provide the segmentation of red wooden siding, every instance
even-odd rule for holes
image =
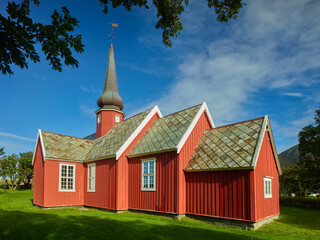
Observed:
[[[116,208],[115,201],[116,203],[115,194],[115,167],[116,161],[114,157],[113,159],[109,159],[98,161],[96,161],[95,188],[95,192],[87,192],[87,177],[88,171],[87,164],[85,164],[84,169],[84,205],[115,210]]]
[[[84,191],[83,174],[83,163],[76,163],[46,159],[44,165],[44,202],[43,206],[45,207],[66,206],[83,205],[83,195]],[[75,164],[75,192],[59,192],[59,163]]]
[[[133,148],[148,130],[155,120],[159,118],[159,115],[156,113],[149,121],[146,125],[132,142],[127,148],[117,161],[116,164],[116,198],[117,200],[116,205],[116,209],[119,210],[126,210],[129,208],[129,204],[128,197],[129,199],[128,188],[129,188],[128,184],[129,176],[128,178],[129,173],[128,168],[128,160],[127,156]]]
[[[197,123],[181,150],[179,154],[178,173],[178,206],[177,213],[182,214],[186,213],[186,185],[185,174],[183,170],[191,157],[193,152],[205,130],[213,128],[212,127],[207,116],[206,111],[204,111]]]
[[[186,212],[192,214],[205,215],[244,220],[251,220],[250,182],[250,176],[253,175],[253,170],[238,170],[236,171],[221,171],[199,172],[186,172]]]
[[[117,124],[115,121],[115,116],[118,115],[120,116],[120,122],[122,122],[124,118],[123,114],[116,111],[110,110],[102,110],[98,112],[96,118],[96,138],[98,138],[102,136],[115,126]],[[100,123],[98,123],[98,115],[100,115],[101,119],[100,118]]]
[[[163,153],[140,157],[133,158],[129,159],[129,209],[151,210],[155,211],[164,212],[176,212],[177,206],[177,189],[176,185],[177,169],[177,156],[176,152],[170,152],[166,153]],[[156,191],[141,191],[141,159],[152,158],[156,158]]]
[[[40,140],[38,140],[37,146],[34,159],[34,170],[33,189],[33,203],[39,205],[39,206],[43,206],[43,194],[44,186],[43,182],[44,178],[44,164],[43,153],[42,153]]]
[[[256,221],[261,220],[270,216],[277,215],[280,213],[279,208],[279,173],[276,164],[275,157],[274,157],[270,141],[270,137],[267,131],[264,137],[259,156],[256,168],[254,172],[255,187],[256,211]],[[272,198],[264,198],[264,176],[272,177],[272,188],[271,186],[272,192]]]

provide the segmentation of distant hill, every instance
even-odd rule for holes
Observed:
[[[298,144],[284,151],[278,155],[279,157],[280,163],[282,168],[289,168],[291,164],[294,164],[299,162],[300,161],[299,156],[299,146]]]

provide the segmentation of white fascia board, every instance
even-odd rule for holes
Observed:
[[[253,159],[251,165],[254,169],[256,168],[258,157],[259,159],[259,156],[263,141],[265,132],[266,132],[267,128],[268,117],[269,116],[265,115],[261,129],[260,133],[259,134],[259,138],[257,144],[257,146],[254,153]]]
[[[116,160],[118,160],[123,153],[133,141],[137,136],[143,129],[146,125],[157,112],[161,119],[163,116],[158,106],[156,105],[142,122],[132,134],[125,142],[116,153]]]
[[[43,156],[44,162],[45,160],[45,156],[46,156],[44,147],[43,142],[41,129],[38,130],[38,131],[35,147],[33,155],[32,164],[33,166],[34,162],[37,146],[39,141],[38,141],[40,138],[40,144]]]
[[[267,130],[269,133],[271,146],[272,146],[273,153],[275,158],[277,167],[280,175],[282,175],[282,171],[278,155],[274,139],[272,131],[271,124],[269,119],[268,117],[267,126]]]
[[[184,134],[182,138],[180,140],[177,146],[177,153],[179,153],[190,135],[200,118],[204,111],[206,111],[208,118],[212,127],[215,128],[215,126],[208,108],[206,102],[203,102],[202,106],[201,104],[201,107],[196,115],[189,126],[187,130]]]

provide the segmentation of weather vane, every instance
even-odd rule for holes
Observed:
[[[112,39],[115,38],[113,34],[113,29],[114,27],[118,27],[118,24],[116,23],[110,23],[111,25],[111,34],[109,35],[111,39],[111,43],[112,43]]]

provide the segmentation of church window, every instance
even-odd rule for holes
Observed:
[[[144,191],[155,191],[156,189],[156,159],[154,158],[150,159],[143,159],[142,162],[142,181],[141,190]]]
[[[272,194],[271,181],[272,179],[269,177],[264,177],[264,194],[265,198],[272,198]]]
[[[95,192],[95,182],[96,164],[94,163],[93,163],[86,165],[88,166],[88,170],[87,185],[87,191],[90,192]]]
[[[74,164],[70,164],[60,163],[59,166],[59,191],[75,191],[75,166]]]
[[[120,122],[120,116],[119,115],[115,115],[115,122],[118,123]]]

